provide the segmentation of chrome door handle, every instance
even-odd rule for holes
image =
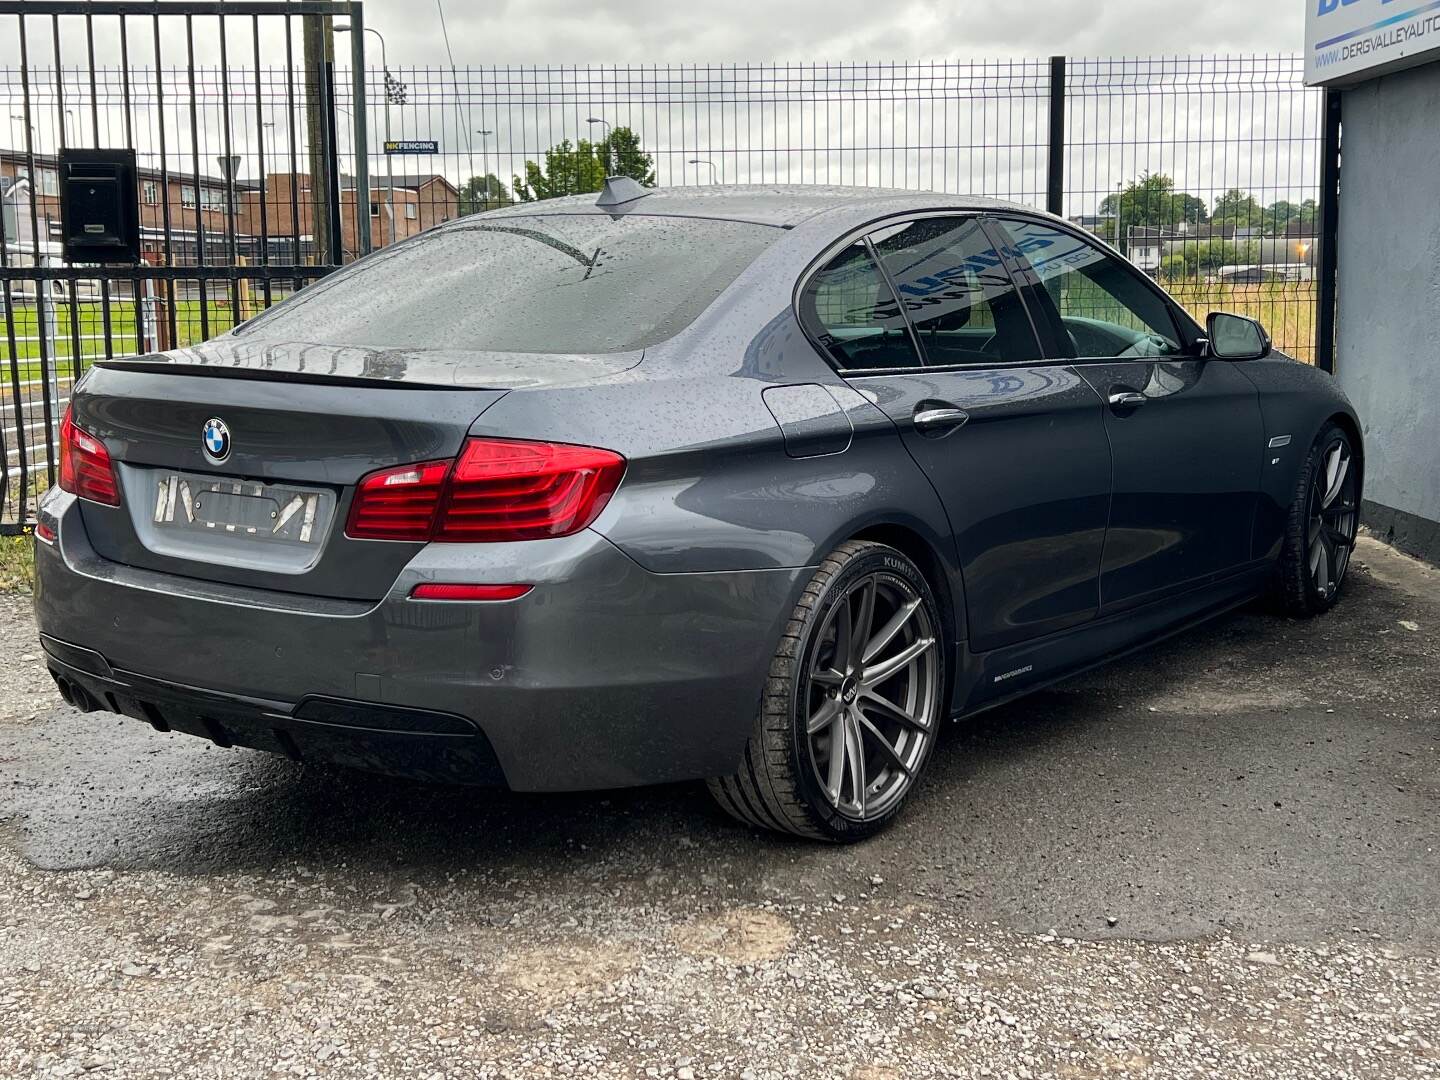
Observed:
[[[1145,405],[1149,399],[1142,393],[1131,391],[1115,391],[1109,394],[1109,404],[1115,408],[1135,408]]]
[[[940,428],[955,428],[963,425],[969,420],[969,415],[965,410],[957,408],[931,408],[917,411],[913,417],[913,423],[916,429],[922,431]]]

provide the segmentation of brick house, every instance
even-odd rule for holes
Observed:
[[[196,237],[200,231],[206,235],[207,262],[228,261],[226,184],[223,178],[178,171],[163,174],[157,169],[142,167],[137,169],[142,258],[156,264],[164,262],[164,234],[166,203],[169,210],[172,260],[175,265],[195,264],[197,251]],[[60,218],[59,197],[59,164],[56,156],[36,154],[31,196],[42,236],[58,239]],[[23,151],[0,149],[0,177],[11,179],[29,175],[28,159]],[[248,184],[238,180],[235,185],[237,241],[244,240],[242,250],[254,249],[241,218],[240,205]]]

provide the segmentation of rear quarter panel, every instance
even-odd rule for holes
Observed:
[[[924,541],[944,578],[934,583],[950,610],[964,610],[947,517],[933,488],[907,453],[890,418],[835,373],[801,331],[790,306],[794,281],[823,244],[823,236],[810,246],[772,249],[684,333],[650,350],[636,370],[583,386],[513,391],[478,419],[471,433],[579,442],[613,449],[627,457],[627,473],[615,496],[593,526],[648,571],[671,574],[814,567],[839,543],[875,526],[899,526]],[[849,428],[849,439],[815,439],[813,455],[792,436],[790,448],[764,393],[781,386],[821,387],[836,403],[830,423]]]

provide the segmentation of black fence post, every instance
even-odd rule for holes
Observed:
[[[332,266],[339,267],[344,263],[343,222],[341,207],[342,186],[338,150],[338,133],[335,94],[335,67],[332,59],[327,58],[322,65],[322,80],[323,138],[327,168],[327,213],[330,222],[329,231],[330,250],[327,255]],[[358,223],[359,209],[357,205],[356,211]]]
[[[1336,333],[1338,286],[1338,243],[1341,149],[1341,91],[1332,88],[1325,90],[1323,143],[1321,169],[1319,258],[1316,325],[1316,365],[1322,370],[1333,374],[1336,366]]]
[[[1047,170],[1047,189],[1046,208],[1051,214],[1064,215],[1064,168],[1066,105],[1066,72],[1067,62],[1065,56],[1051,56],[1050,61],[1049,100],[1049,144]]]

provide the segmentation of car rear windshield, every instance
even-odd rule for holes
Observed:
[[[313,285],[239,329],[239,333],[262,338],[359,347],[563,353],[605,353],[640,349],[671,337],[692,322],[782,231],[774,227],[726,220],[631,215],[618,218],[597,214],[474,219],[441,228],[381,251]]]

